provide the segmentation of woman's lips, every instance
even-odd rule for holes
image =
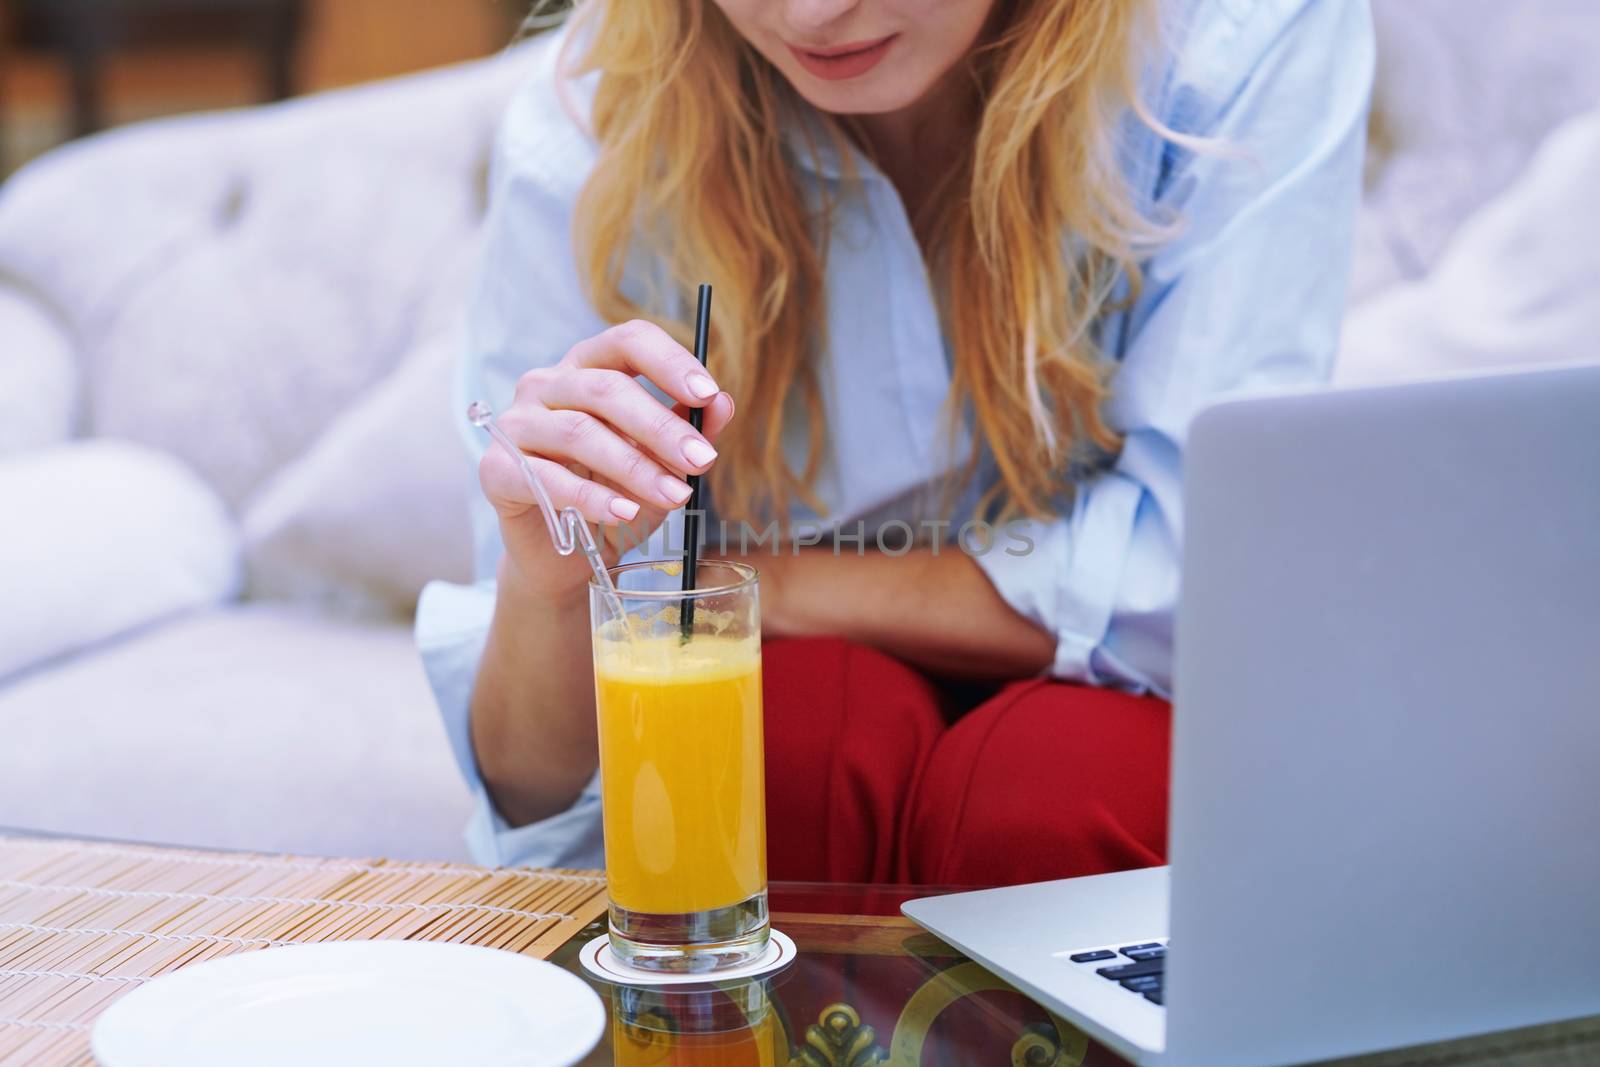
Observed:
[[[806,70],[816,76],[830,80],[842,80],[857,77],[871,70],[884,58],[898,35],[892,35],[873,41],[859,42],[821,50],[806,50],[791,45],[787,46]]]

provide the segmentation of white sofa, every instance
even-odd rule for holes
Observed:
[[[460,835],[468,804],[412,645],[408,618],[427,578],[466,576],[470,550],[465,506],[473,475],[451,423],[451,364],[458,351],[457,321],[478,240],[494,126],[523,65],[515,52],[489,61],[278,106],[150,123],[70,146],[26,168],[0,191],[0,629],[0,825],[208,845],[405,857],[465,857]]]
[[[422,582],[467,571],[466,497],[473,480],[452,425],[450,362],[483,210],[484,176],[494,125],[525,61],[516,51],[490,61],[278,106],[146,124],[65,148],[27,168],[0,191],[0,826],[228,847],[456,859],[467,804],[412,647],[407,620]],[[1361,226],[1343,380],[1366,381],[1565,354],[1559,340],[1600,334],[1595,310],[1570,287],[1600,275],[1600,233],[1576,242],[1566,201],[1594,221],[1576,170],[1600,163],[1600,118],[1570,126],[1530,172],[1526,163],[1551,129],[1600,100],[1600,15],[1589,0],[1547,0],[1536,9],[1484,0],[1380,0],[1380,121]],[[1539,345],[1519,344],[1510,324],[1537,320]],[[1470,312],[1493,320],[1471,332],[1448,328]],[[1507,293],[1502,307],[1462,293]]]

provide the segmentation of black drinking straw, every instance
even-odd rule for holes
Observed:
[[[686,595],[695,589],[699,546],[699,511],[701,507],[701,475],[691,474],[687,480],[691,490],[684,521],[684,556],[682,568],[682,590]],[[699,286],[694,346],[694,355],[703,367],[707,366],[708,350],[708,337],[713,289],[708,283]],[[687,641],[692,635],[696,603],[692,597],[684,596],[680,609],[680,631],[682,640]],[[690,408],[689,422],[697,432],[702,428],[703,408]]]

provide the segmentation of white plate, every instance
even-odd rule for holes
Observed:
[[[292,1065],[296,1067],[360,1063],[393,1065],[461,1063],[550,1067],[577,1063],[599,1042],[606,1020],[600,998],[578,977],[548,963],[509,952],[455,944],[390,941],[315,944],[254,951],[184,968],[127,994],[100,1017],[92,1032],[92,1051],[103,1067],[190,1067]]]

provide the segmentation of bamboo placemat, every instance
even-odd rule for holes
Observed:
[[[544,958],[606,910],[605,882],[597,872],[481,868],[461,865],[341,860],[194,851],[0,836],[0,1065],[92,1065],[88,1035],[95,1018],[118,997],[152,978],[193,963],[257,948],[335,940],[409,939],[489,946]]]

